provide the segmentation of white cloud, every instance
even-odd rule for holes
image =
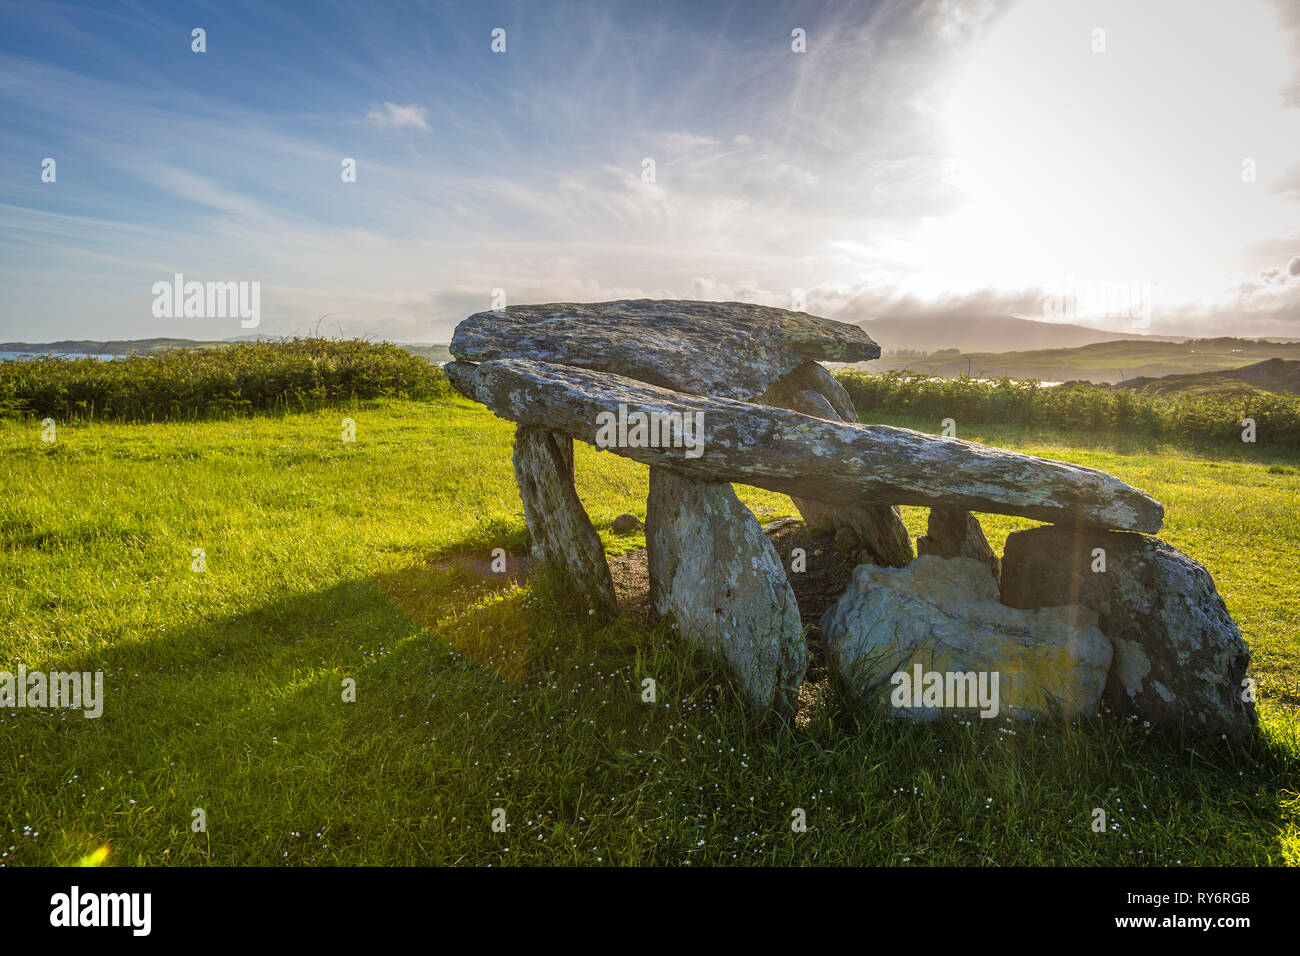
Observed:
[[[1173,117],[1141,108],[1090,114],[1068,96],[986,138],[1020,162],[1001,166],[1013,203],[972,205],[944,119],[957,63],[1000,19],[1008,0],[898,0],[820,30],[807,58],[720,45],[714,56],[690,56],[680,84],[637,84],[661,48],[639,50],[616,81],[598,82],[613,65],[603,54],[577,64],[578,77],[520,88],[498,109],[471,83],[419,105],[360,100],[309,123],[176,90],[163,108],[131,86],[0,55],[0,111],[25,116],[13,156],[55,155],[65,128],[120,188],[85,192],[89,205],[57,206],[86,180],[60,157],[58,188],[29,177],[10,181],[0,219],[21,256],[0,266],[0,286],[30,288],[29,301],[0,305],[0,324],[29,339],[56,325],[64,335],[224,334],[219,329],[157,328],[148,309],[150,282],[173,273],[261,280],[267,334],[306,329],[324,311],[348,332],[406,340],[446,340],[455,322],[490,305],[492,288],[505,288],[511,303],[651,297],[730,299],[788,306],[792,286],[806,290],[808,312],[851,321],[902,314],[949,319],[1007,313],[1041,318],[1046,286],[1063,278],[1164,281],[1165,268],[1212,278],[1206,295],[1186,295],[1155,314],[1152,331],[1183,332],[1176,322],[1228,332],[1300,335],[1300,235],[1293,231],[1300,170],[1287,126],[1246,128],[1221,148],[1169,76],[1159,88],[1181,107]],[[1117,249],[1139,241],[1165,255],[1130,274],[1063,254],[1040,267],[1043,238],[1080,235],[1077,222],[1110,210],[1103,243],[1079,242],[1084,251]],[[1169,161],[1112,164],[1099,189],[1095,169],[1019,161],[1048,143],[1082,155],[1124,117],[1138,125],[1123,141]],[[438,129],[439,150],[421,135],[393,150],[391,131]],[[89,292],[115,274],[121,298],[97,307]],[[363,155],[360,185],[340,182],[340,158]],[[1125,64],[1118,47],[1108,59],[1083,58],[1103,79]],[[1001,99],[989,95],[965,113],[987,126]],[[1260,156],[1258,187],[1240,181],[1240,157]],[[377,89],[398,89],[409,74],[371,70]],[[1194,166],[1211,178],[1161,186]],[[656,158],[656,182],[642,182],[641,160]],[[1007,102],[1034,98],[1012,82]],[[1047,120],[1065,126],[1062,136],[1043,135]],[[1276,104],[1272,88],[1246,104]],[[1210,232],[1211,256],[1191,241]],[[78,282],[88,290],[75,301],[64,294]]]
[[[714,150],[721,146],[720,141],[712,137],[688,132],[673,131],[657,134],[654,138],[671,158]]]
[[[415,104],[399,105],[389,102],[385,102],[380,106],[373,107],[366,116],[366,122],[379,128],[411,128],[429,131],[428,110]]]

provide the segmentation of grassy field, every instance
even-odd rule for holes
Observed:
[[[1226,337],[1172,342],[1135,339],[1108,341],[1084,346],[1001,352],[933,353],[918,356],[886,354],[882,359],[864,364],[871,371],[906,369],[953,377],[968,374],[978,377],[1004,377],[1065,381],[1080,379],[1096,382],[1116,383],[1142,376],[1158,376],[1238,368],[1270,358],[1300,359],[1300,342],[1269,342]]]
[[[829,690],[793,724],[753,721],[719,675],[675,647],[664,632],[623,619],[601,626],[541,576],[522,586],[469,574],[456,558],[486,560],[495,546],[521,555],[527,540],[509,461],[513,427],[461,399],[432,404],[393,400],[291,414],[163,424],[69,423],[47,444],[36,421],[0,420],[5,493],[0,499],[0,668],[104,670],[107,701],[99,720],[63,711],[0,710],[0,865],[71,864],[107,846],[107,864],[1149,864],[1300,864],[1300,525],[1295,518],[1300,462],[1253,445],[1227,457],[1186,448],[1082,437],[1067,447],[1021,429],[975,426],[958,436],[1106,469],[1157,496],[1169,509],[1164,538],[1206,563],[1253,650],[1262,719],[1261,737],[1245,748],[1164,740],[1134,726],[898,725],[844,711]],[[606,530],[619,512],[645,513],[646,469],[579,445],[579,490],[611,551],[629,547]],[[793,511],[783,496],[741,488],[742,498],[764,518]],[[987,515],[984,526],[995,546],[1028,521]],[[641,702],[642,678],[658,681],[658,703]],[[1113,829],[1090,830],[1093,808],[1104,808]],[[793,809],[807,810],[808,833],[791,832]],[[924,511],[905,509],[913,534],[923,530]],[[343,417],[356,419],[355,443],[341,440]],[[894,418],[894,422],[937,432],[938,422]],[[492,831],[493,809],[505,810],[506,832]],[[205,810],[207,831],[191,829],[194,809]],[[343,702],[344,679],[356,681],[356,702]],[[207,570],[191,570],[201,548]]]

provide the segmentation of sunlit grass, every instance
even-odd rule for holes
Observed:
[[[958,427],[960,436],[1103,468],[1152,493],[1168,506],[1164,538],[1206,563],[1253,650],[1263,718],[1261,738],[1244,749],[1162,740],[1135,726],[906,726],[848,714],[831,695],[794,725],[756,721],[740,708],[721,674],[689,658],[664,632],[623,619],[601,626],[543,576],[523,586],[458,572],[452,556],[484,561],[498,545],[519,556],[527,540],[510,464],[512,426],[461,400],[442,404],[386,402],[283,416],[162,425],[66,424],[48,446],[37,422],[0,421],[5,490],[0,500],[0,668],[104,670],[105,715],[89,721],[76,712],[0,711],[0,864],[65,864],[96,858],[101,865],[543,863],[1191,864],[1300,862],[1299,756],[1300,535],[1294,516],[1300,473],[1290,464],[1100,439],[1078,442],[989,426]],[[578,446],[579,492],[608,545],[627,548],[607,527],[623,510],[645,516],[646,469],[610,454]],[[765,516],[793,512],[784,496],[742,487],[742,499]],[[981,515],[994,546],[1027,520]],[[1098,806],[1117,828],[1099,836],[1088,826]],[[807,810],[809,833],[791,832],[792,809]],[[904,510],[913,534],[924,530],[924,509]],[[643,678],[657,681],[658,703],[641,701]],[[356,442],[341,442],[341,418],[356,420]],[[491,811],[506,810],[507,833],[492,832]],[[206,572],[191,571],[193,549],[205,550]],[[343,702],[344,679],[356,681],[356,703]],[[191,827],[201,807],[207,831]]]

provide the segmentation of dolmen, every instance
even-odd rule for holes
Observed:
[[[574,489],[574,439],[646,464],[650,470],[645,526],[652,615],[672,620],[681,638],[726,664],[744,701],[755,710],[794,715],[809,656],[794,592],[774,547],[732,488],[733,481],[790,495],[808,527],[827,531],[856,565],[850,585],[819,622],[828,665],[845,699],[918,721],[947,716],[1074,718],[1108,712],[1159,729],[1239,738],[1255,729],[1257,718],[1245,675],[1250,653],[1203,566],[1157,538],[1165,510],[1154,498],[1101,471],[897,427],[861,423],[851,397],[820,362],[854,363],[880,357],[880,347],[859,327],[799,312],[744,303],[633,300],[601,303],[522,305],[472,315],[455,328],[446,375],[455,389],[517,425],[513,462],[534,554],[562,572],[570,588],[603,615],[618,612],[605,550]],[[1018,515],[1047,524],[1010,535],[999,561],[973,512]],[[915,556],[899,505],[925,505],[931,514]]]

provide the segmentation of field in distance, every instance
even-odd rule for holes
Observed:
[[[1055,382],[1079,380],[1117,385],[1140,377],[1149,378],[1237,369],[1274,358],[1300,362],[1300,342],[1283,342],[1225,337],[1178,342],[1134,339],[1101,342],[1078,347],[1004,352],[963,352],[953,349],[925,352],[886,349],[881,359],[858,365],[871,372],[903,369],[949,377],[967,375],[982,378],[1034,379]]]

